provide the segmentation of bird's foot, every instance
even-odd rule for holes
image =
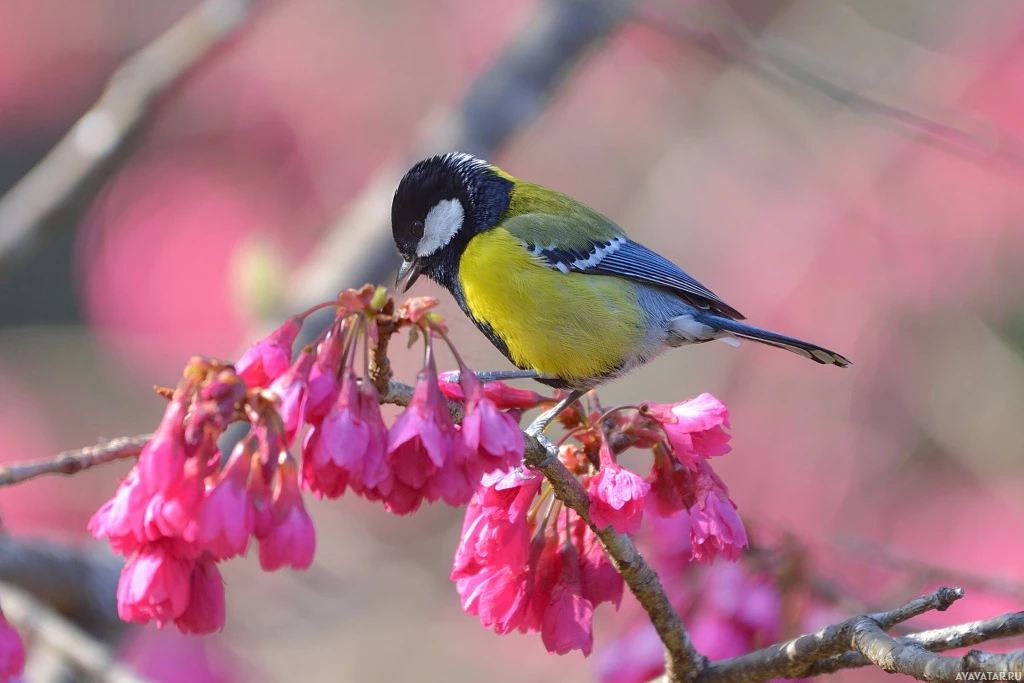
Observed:
[[[579,399],[585,392],[574,389],[570,394],[561,399],[555,406],[541,414],[524,432],[528,436],[536,440],[545,450],[547,454],[544,460],[537,464],[530,467],[533,469],[538,469],[554,463],[558,455],[558,449],[544,434],[549,425],[568,407]]]
[[[529,469],[538,470],[553,464],[557,460],[558,450],[557,446],[547,438],[544,432],[549,423],[544,424],[538,419],[524,431],[527,437],[534,439],[543,447],[546,453],[545,457],[541,462],[526,464]]]

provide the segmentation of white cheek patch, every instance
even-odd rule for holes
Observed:
[[[462,228],[464,217],[464,210],[461,203],[458,199],[447,199],[439,202],[428,212],[424,224],[424,233],[417,246],[417,256],[422,257],[429,256],[447,245],[458,231]]]

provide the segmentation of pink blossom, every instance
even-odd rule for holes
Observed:
[[[308,379],[314,360],[313,354],[307,350],[303,350],[294,364],[272,382],[268,390],[280,399],[279,413],[284,424],[286,445],[291,445],[294,441],[305,420],[307,397]]]
[[[251,346],[235,364],[235,370],[250,388],[266,388],[290,367],[292,355],[292,347],[302,327],[303,319],[297,315],[287,320],[276,330],[264,339]]]
[[[465,392],[465,414],[461,425],[460,438],[466,458],[476,460],[480,463],[473,468],[483,473],[498,469],[507,471],[521,464],[525,446],[524,437],[515,419],[499,410],[493,401],[485,395],[484,387],[472,372],[464,368],[461,373],[460,382]]]
[[[397,478],[391,477],[375,489],[366,489],[362,495],[368,500],[382,500],[387,511],[397,515],[408,515],[419,509],[425,497],[423,488],[413,488]]]
[[[113,552],[127,556],[134,552],[145,539],[144,522],[148,500],[144,488],[139,480],[137,468],[133,467],[121,482],[113,498],[103,504],[89,521],[88,528],[96,539],[108,538]]]
[[[481,486],[476,495],[467,507],[459,546],[456,552],[451,578],[455,580],[475,574],[482,568],[506,568],[517,574],[526,567],[529,557],[530,530],[526,517],[526,511],[535,499],[543,480],[539,475],[528,479],[511,473],[491,482],[490,486]]]
[[[359,404],[359,418],[367,427],[369,431],[370,444],[363,456],[362,472],[360,477],[354,477],[349,483],[358,494],[364,488],[374,488],[386,495],[390,491],[386,481],[392,477],[386,457],[389,434],[380,409],[379,393],[371,381],[360,382],[358,394]]]
[[[430,501],[443,500],[446,504],[456,507],[463,505],[470,501],[474,494],[482,473],[478,463],[472,461],[466,456],[460,457],[456,456],[448,458],[440,469],[433,474],[424,485],[423,490],[425,497]],[[465,449],[463,444],[456,442],[455,447],[456,454]]]
[[[266,571],[273,571],[287,565],[297,569],[306,569],[311,565],[315,551],[316,539],[314,526],[302,502],[294,463],[289,459],[278,466],[276,483],[272,505],[269,526],[264,535],[259,538],[259,556],[261,567]]]
[[[188,605],[184,612],[174,620],[175,625],[183,634],[207,634],[222,630],[225,622],[225,598],[224,583],[216,564],[208,560],[203,560],[196,563],[191,575]]]
[[[601,469],[596,475],[590,478],[588,490],[590,497],[589,514],[596,527],[604,528],[610,525],[619,533],[634,533],[639,530],[643,516],[644,500],[650,489],[650,485],[639,476],[613,461],[609,445],[605,441],[601,447]]]
[[[541,629],[542,641],[550,653],[565,654],[577,648],[587,657],[593,649],[593,635],[592,628],[593,606],[591,602],[582,596],[582,591],[578,553],[572,544],[565,544],[561,550],[561,572],[552,590],[550,600],[544,613]]]
[[[160,626],[181,616],[188,606],[191,587],[190,581],[193,565],[191,561],[178,556],[168,541],[144,544],[135,555],[128,561],[122,572],[117,591],[118,613],[122,620],[144,624],[153,619]]]
[[[146,508],[144,526],[147,540],[154,541],[163,538],[184,538],[185,530],[194,522],[203,497],[206,462],[199,457],[193,457],[186,460],[182,478],[166,493],[158,492],[151,497]]]
[[[187,411],[187,406],[184,398],[176,396],[168,405],[160,424],[155,432],[151,441],[142,449],[137,464],[139,477],[148,495],[168,492],[180,482],[184,475],[186,456],[184,421]]]
[[[341,331],[336,327],[329,331],[327,335],[317,348],[315,359],[308,378],[307,418],[311,423],[315,424],[326,415],[337,398],[340,388],[339,374],[342,352]]]
[[[731,561],[737,561],[740,549],[746,546],[748,539],[735,505],[729,497],[728,488],[714,471],[707,460],[701,459],[698,464],[699,469],[694,481],[695,503],[689,510],[691,526],[691,541],[694,559],[700,562],[711,563],[720,551]]]
[[[573,514],[574,522],[572,529],[573,538],[580,553],[581,593],[595,607],[604,602],[611,602],[617,609],[621,604],[625,586],[622,575],[616,570],[594,532],[577,515]]]
[[[676,459],[685,466],[694,469],[700,458],[708,458],[728,453],[731,449],[728,443],[730,436],[725,430],[729,425],[729,413],[727,407],[711,394],[705,393],[693,399],[670,405],[651,403],[645,404],[643,411],[660,424],[666,433],[669,444]]]
[[[6,681],[22,674],[24,669],[25,659],[24,645],[18,632],[7,621],[0,611],[0,680]]]
[[[742,522],[732,501],[726,497],[721,497],[717,494],[711,494],[706,497],[702,506],[698,505],[690,509],[691,531],[691,538],[694,560],[705,563],[711,563],[719,552],[732,562],[738,560],[741,549],[747,545],[748,539]]]
[[[272,508],[273,490],[268,478],[273,472],[263,461],[262,457],[258,454],[251,459],[249,479],[247,486],[247,493],[254,510],[254,524],[253,535],[257,538],[262,538],[268,534],[272,524],[273,516]]]
[[[539,608],[534,609],[533,603],[537,595],[534,569],[545,547],[545,535],[538,535],[531,552],[530,529],[527,512],[542,484],[542,477],[525,478],[511,474],[491,477],[486,485],[481,485],[467,508],[459,546],[456,552],[451,575],[467,614],[478,615],[482,624],[502,635],[516,629],[523,631],[539,629],[539,615],[546,606],[550,587]]]
[[[221,560],[245,554],[251,536],[255,530],[256,510],[247,489],[247,479],[253,454],[252,439],[245,439],[237,445],[223,470],[212,484],[207,487],[195,520],[186,531],[185,538],[194,542],[203,550],[209,552],[214,559]]]
[[[385,457],[386,432],[376,399],[376,390],[368,383],[357,390],[357,377],[347,370],[341,382],[341,390],[326,416],[308,433],[303,446],[302,479],[304,487],[318,496],[336,498],[342,494],[351,480],[358,490],[377,487],[389,474]]]
[[[654,462],[651,471],[646,480],[651,486],[650,494],[648,500],[652,503],[655,513],[661,516],[670,517],[682,511],[688,510],[695,502],[694,471],[682,465],[673,457],[666,453],[663,446],[656,446]]]
[[[519,627],[529,605],[528,585],[523,571],[514,572],[506,567],[485,571],[457,580],[457,589],[460,595],[463,609],[467,614],[479,616],[482,625],[493,630],[500,635],[505,635]]]
[[[390,430],[387,451],[388,462],[394,477],[414,490],[423,489],[429,478],[441,469],[451,455],[455,428],[448,412],[446,402],[437,387],[436,371],[431,362],[419,375],[412,400],[406,409],[395,422]]]

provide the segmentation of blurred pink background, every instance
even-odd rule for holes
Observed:
[[[886,121],[798,87],[782,89],[642,24],[627,24],[577,69],[548,109],[492,159],[511,173],[567,192],[605,213],[762,325],[833,348],[855,360],[851,371],[822,368],[769,348],[715,344],[678,351],[601,390],[602,402],[676,401],[708,390],[731,406],[734,452],[715,463],[752,530],[789,531],[807,546],[819,570],[867,601],[898,601],[926,587],[850,548],[850,539],[868,539],[895,554],[973,574],[1014,579],[1024,576],[1024,287],[1024,165],[951,152],[901,136]],[[6,271],[0,299],[0,460],[19,461],[154,428],[162,405],[149,386],[171,383],[191,353],[234,358],[276,306],[289,278],[318,247],[318,238],[381,166],[406,158],[430,117],[453,106],[536,8],[533,1],[291,0],[264,4],[241,31],[163,100],[128,161],[99,187],[60,213],[51,239]],[[461,512],[435,507],[401,520],[362,500],[311,503],[321,542],[310,572],[263,574],[252,558],[227,564],[228,624],[223,634],[198,645],[147,630],[127,656],[162,681],[202,680],[158,663],[178,646],[205,653],[208,680],[294,681],[486,680],[585,681],[595,677],[594,662],[546,655],[537,636],[494,636],[462,612],[447,576],[461,524]],[[854,91],[963,128],[1002,151],[1024,137],[1024,4],[1010,0],[972,2],[793,0],[729,3],[763,45]],[[115,65],[192,6],[186,2],[138,3],[125,0],[0,0],[0,190],[12,185],[95,100]],[[84,524],[126,468],[117,465],[3,490],[0,510],[7,532],[88,544]],[[460,313],[447,294],[423,283],[417,293],[438,295],[457,344],[472,367],[501,369],[508,364]],[[1021,608],[1020,599],[969,588],[968,597],[926,625],[963,622]],[[597,628],[596,653],[631,621],[604,608]],[[703,16],[693,3],[651,5],[679,20]],[[418,358],[395,351],[398,378],[412,380]],[[843,680],[883,680],[884,673],[864,671],[842,673]]]

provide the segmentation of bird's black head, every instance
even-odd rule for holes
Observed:
[[[420,161],[407,172],[397,188],[392,204],[392,227],[395,244],[404,261],[399,274],[399,288],[406,291],[421,273],[450,289],[456,285],[458,258],[471,237],[494,226],[508,208],[513,182],[501,176],[485,161],[465,153],[450,153]]]

